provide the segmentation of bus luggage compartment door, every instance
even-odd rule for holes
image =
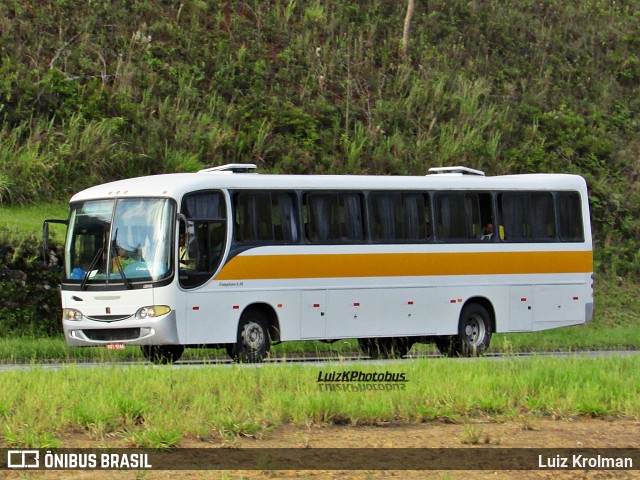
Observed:
[[[510,321],[508,331],[517,332],[531,331],[533,322],[534,289],[532,285],[519,285],[517,286],[510,286],[509,291],[510,304],[509,317]]]
[[[326,316],[327,306],[326,302],[327,294],[326,290],[303,290],[301,297],[301,323],[300,327],[301,331],[301,338],[306,339],[321,339],[326,338]]]

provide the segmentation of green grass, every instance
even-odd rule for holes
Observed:
[[[132,360],[141,360],[143,356],[138,346],[129,346],[122,350],[108,350],[103,347],[77,348],[67,346],[63,336],[49,337],[24,337],[8,337],[0,338],[0,363],[17,363],[49,361],[71,361],[80,360],[102,362],[118,362]],[[350,355],[358,351],[357,340],[343,340],[332,344],[313,341],[288,342],[271,347],[271,354],[285,360],[288,356],[315,355],[322,357],[345,355]],[[219,358],[228,358],[224,349],[206,349],[186,349],[182,359],[187,360],[203,360]]]
[[[477,418],[492,421],[519,418],[523,415],[554,418],[593,417],[638,418],[640,414],[640,357],[574,357],[565,358],[489,359],[476,360],[427,359],[381,365],[336,363],[320,366],[283,365],[214,367],[190,369],[170,367],[147,368],[142,366],[84,369],[73,365],[54,370],[37,367],[22,371],[7,371],[0,373],[3,388],[0,392],[0,445],[46,447],[62,444],[65,433],[78,431],[99,437],[109,436],[134,446],[171,449],[186,438],[230,440],[240,436],[258,438],[266,436],[273,427],[286,424],[301,426],[334,424],[375,425],[389,422],[418,423],[435,420],[460,421]],[[340,383],[342,390],[321,388],[316,381],[320,370],[327,372],[337,371],[392,372],[405,374],[404,388],[374,389],[370,383]]]
[[[45,219],[67,219],[69,212],[69,208],[68,204],[56,203],[39,203],[34,205],[22,207],[14,206],[0,206],[0,239],[8,241],[19,242],[25,238],[33,235],[38,238],[42,238],[42,224]],[[50,235],[52,239],[59,242],[63,242],[66,229],[65,225],[50,225]]]

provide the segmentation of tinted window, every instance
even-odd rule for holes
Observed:
[[[487,226],[493,223],[493,218],[491,202],[491,195],[487,193],[461,192],[454,192],[450,193],[439,193],[436,198],[436,214],[437,234],[439,239],[446,241],[461,242],[480,240],[493,240],[493,235],[486,235]]]
[[[310,193],[305,196],[305,230],[307,239],[313,243],[331,243],[335,242],[358,243],[364,240],[361,194],[344,192],[342,193]]]
[[[501,235],[505,241],[523,241],[528,240],[551,241],[556,239],[556,232],[553,197],[551,193],[541,192],[537,193],[504,193],[500,195],[499,200],[502,224]]]
[[[236,194],[234,199],[235,217],[235,238],[240,243],[252,243],[297,242],[299,237],[295,197],[293,193],[285,192],[255,192],[243,193]]]
[[[429,236],[427,227],[430,218],[429,209],[429,197],[421,193],[376,193],[370,195],[369,205],[371,232],[373,240],[377,242],[412,241],[426,240]]]
[[[558,211],[559,231],[561,241],[580,242],[584,241],[584,237],[582,221],[582,216],[580,196],[577,192],[563,192],[556,195],[556,198]]]

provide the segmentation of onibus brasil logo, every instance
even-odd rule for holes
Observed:
[[[39,450],[18,449],[18,450],[7,450],[7,468],[12,469],[147,469],[152,468],[147,453],[112,453],[96,453],[91,451],[77,452],[54,452],[47,450],[44,454]]]

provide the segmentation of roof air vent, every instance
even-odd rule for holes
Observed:
[[[198,174],[199,173],[247,173],[257,168],[256,164],[243,164],[235,163],[233,164],[228,164],[220,166],[199,170]]]
[[[472,169],[467,167],[459,166],[454,166],[452,167],[435,167],[428,170],[431,174],[435,174],[462,175],[470,175],[485,176],[485,173],[483,171]]]

